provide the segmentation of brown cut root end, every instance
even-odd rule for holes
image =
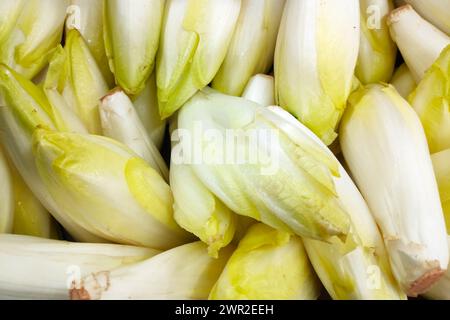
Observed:
[[[414,10],[412,6],[408,4],[407,4],[395,9],[388,15],[387,20],[386,22],[388,26],[399,21],[402,14],[406,11]]]
[[[91,298],[89,292],[82,287],[79,289],[70,289],[69,291],[70,299],[73,300],[91,300]]]
[[[124,92],[124,91],[121,87],[117,86],[116,87],[109,91],[106,95],[101,98],[100,97],[100,102],[103,103],[112,96],[117,93]]]
[[[424,293],[430,289],[430,287],[434,284],[444,275],[445,271],[440,268],[436,268],[426,273],[412,284],[407,293],[408,296],[412,297],[416,297],[419,295]]]

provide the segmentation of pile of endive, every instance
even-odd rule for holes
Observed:
[[[404,299],[421,296],[434,299],[450,299],[449,243],[450,221],[450,0],[57,0],[0,0],[0,299],[319,299]]]

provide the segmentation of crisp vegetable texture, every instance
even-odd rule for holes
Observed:
[[[215,286],[211,292],[209,298],[223,300],[229,299],[234,300],[245,299],[254,300],[277,299],[304,300],[316,300],[320,293],[318,281],[310,264],[300,238],[271,228],[263,224],[255,224],[249,228],[244,237],[240,240],[239,245],[230,258]]]
[[[341,125],[340,143],[347,163],[381,230],[388,250],[394,275],[408,294],[413,296],[424,292],[441,277],[447,268],[448,256],[447,235],[436,181],[423,128],[419,119],[409,104],[390,86],[372,85],[355,92],[350,99],[350,107]]]
[[[410,103],[421,119],[427,138],[430,152],[435,153],[450,148],[450,55],[450,43],[425,75],[421,82],[409,98]]]
[[[287,0],[278,36],[275,58],[276,101],[279,105],[292,113],[304,124],[308,127],[328,145],[332,143],[337,136],[335,131],[346,106],[346,101],[352,87],[352,80],[358,56],[360,32],[359,0],[345,0],[341,1],[327,0],[323,1],[309,0],[302,1],[292,0]]]
[[[404,300],[412,298],[449,299],[450,187],[450,0],[0,0],[0,299],[145,300]],[[176,316],[206,318],[222,310],[180,303],[174,310]],[[264,303],[234,304],[224,311],[238,315],[250,313],[260,317]],[[278,306],[267,303],[265,312],[278,316]]]

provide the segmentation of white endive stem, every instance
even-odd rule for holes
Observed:
[[[49,194],[40,177],[37,171],[34,157],[32,153],[32,134],[37,127],[53,129],[57,129],[54,119],[53,111],[42,91],[31,82],[27,80],[9,68],[0,64],[0,92],[6,107],[0,107],[0,121],[2,129],[0,132],[3,145],[13,163],[32,191],[41,202],[62,225],[69,233],[73,237],[78,241],[91,242],[103,242],[106,241],[88,232],[76,221],[67,216],[64,211],[60,208]]]
[[[218,259],[211,258],[207,253],[206,246],[200,242],[196,242],[178,247],[167,251],[147,260],[110,271],[94,273],[82,279],[80,288],[70,289],[71,299],[94,300],[112,300],[125,298],[131,300],[158,299],[206,299],[210,291],[223,269],[233,249],[231,246],[222,250]]]
[[[209,299],[220,300],[263,300],[267,299],[302,300],[316,300],[320,293],[320,286],[317,278],[311,266],[300,238],[285,232],[273,229],[261,223],[257,223],[250,227],[227,263],[223,272],[209,295]]]
[[[216,75],[212,83],[212,87],[226,94],[240,96],[251,76],[260,73],[266,73],[272,65],[277,36],[285,2],[285,0],[242,0],[240,13],[231,43],[224,61]]]
[[[103,13],[105,0],[70,0],[70,5],[67,10],[68,14],[66,21],[66,33],[71,29],[76,29],[80,31],[102,72],[109,85],[113,85],[114,79],[109,67],[108,60],[106,54],[103,36]]]
[[[275,55],[275,79],[277,104],[290,112],[324,141],[328,146],[334,141],[337,135],[335,131],[346,106],[346,102],[352,88],[353,77],[358,55],[360,39],[360,13],[358,0],[302,0],[286,0],[283,18],[280,27]]]
[[[90,244],[72,243],[64,241],[51,240],[34,237],[11,235],[0,235],[0,299],[69,299],[69,288],[79,287],[82,277],[94,272],[105,272],[129,264],[138,262],[156,255],[160,251],[152,249],[110,244]]]
[[[391,86],[374,85],[359,90],[350,97],[350,106],[341,124],[340,137],[341,147],[348,165],[382,232],[390,258],[393,273],[405,291],[412,297],[424,292],[442,276],[446,269],[449,260],[445,226],[439,195],[426,138],[418,116],[407,102]]]
[[[148,134],[157,148],[160,150],[163,144],[167,121],[161,119],[159,111],[156,82],[156,71],[150,77],[145,87],[139,95],[131,97],[137,113]]]
[[[274,95],[275,93],[275,86],[274,79],[272,76],[260,74],[251,77],[243,93],[242,97],[246,99],[257,103],[263,106],[270,106],[275,105],[275,99]]]
[[[5,156],[0,145],[0,209],[0,233],[10,233],[13,227],[14,213],[13,188],[11,176],[9,167]]]
[[[100,116],[104,135],[117,140],[121,142],[130,148],[146,161],[168,182],[169,180],[169,171],[166,164],[159,151],[145,129],[129,97],[119,87],[101,99],[100,108]]]
[[[48,55],[61,41],[66,13],[69,0],[27,0],[25,3],[16,24],[14,28],[0,45],[0,62],[4,63],[29,79],[33,78],[47,63]]]
[[[110,67],[114,74],[116,79],[116,83],[124,89],[129,94],[137,94],[144,89],[146,81],[153,71],[156,53],[158,49],[162,19],[164,10],[165,0],[109,0],[105,2],[104,17],[104,33],[105,45]]]
[[[391,12],[387,22],[389,26],[391,35],[400,50],[405,61],[413,75],[417,84],[424,77],[425,73],[431,66],[439,56],[443,49],[450,44],[450,37],[425,20],[409,5],[405,5]]]
[[[450,0],[425,0],[427,1],[419,0],[405,0],[405,2],[411,4],[418,13],[441,30],[450,36]]]
[[[408,99],[409,95],[413,92],[417,85],[413,76],[407,65],[404,62],[396,71],[393,76],[390,82],[404,99]]]

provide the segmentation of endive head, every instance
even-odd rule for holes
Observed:
[[[440,56],[427,72],[422,80],[409,98],[410,103],[419,116],[425,131],[431,153],[435,153],[441,151],[450,147],[450,55],[450,44],[443,51]]]
[[[38,129],[33,136],[33,151],[38,170],[49,192],[64,210],[86,228],[116,242],[148,246],[158,248],[167,248],[180,243],[187,237],[173,220],[172,203],[172,194],[169,187],[160,175],[127,147],[111,139],[98,136],[56,132]]]
[[[78,30],[72,29],[67,32],[65,45],[64,49],[58,46],[50,61],[50,65],[44,86],[47,92],[51,91],[53,95],[49,97],[55,105],[66,102],[64,103],[76,114],[90,133],[101,133],[101,128],[98,110],[99,99],[105,95],[108,91],[108,86],[100,70],[85,41]],[[55,101],[54,99],[65,101]]]
[[[395,41],[405,61],[413,75],[417,83],[423,78],[426,72],[439,56],[443,49],[450,44],[450,37],[435,27],[430,23],[424,19],[415,11],[411,5],[406,5],[392,11],[389,15],[387,21],[392,39]]]
[[[273,229],[263,224],[259,223],[251,226],[228,261],[223,272],[211,292],[209,298],[220,300],[241,300],[246,299],[253,300],[276,299],[299,300],[316,300],[320,293],[320,286],[311,266],[300,238],[285,232]]]
[[[426,291],[445,272],[448,262],[448,248],[446,242],[446,232],[438,190],[429,153],[429,149],[420,119],[411,107],[397,92],[391,85],[371,85],[354,92],[349,100],[349,107],[341,124],[340,140],[343,153],[361,192],[364,196],[383,234],[394,275],[404,290],[408,295],[415,296]]]
[[[23,7],[16,25],[11,31],[8,38],[0,45],[0,61],[8,65],[29,79],[36,75],[46,64],[48,56],[52,49],[56,47],[60,41],[62,36],[64,22],[66,15],[66,9],[70,0],[52,1],[54,0],[28,0]]]
[[[231,43],[224,61],[213,81],[212,87],[226,94],[237,96],[241,95],[250,77],[258,73],[266,73],[273,64],[273,58],[278,31],[281,18],[283,11],[285,0],[243,0],[239,16]]]
[[[116,78],[116,83],[124,89],[128,94],[137,94],[144,89],[146,82],[153,70],[156,53],[158,49],[160,32],[165,1],[161,0],[109,0],[105,2],[104,13],[104,33],[105,45],[110,67]]]
[[[227,1],[217,0],[167,0],[161,35],[161,43],[157,59],[157,80],[160,114],[163,119],[168,118],[199,90],[208,85],[213,79],[220,67],[226,55],[235,27],[239,14],[242,0],[231,0]]]
[[[173,160],[190,165],[201,182],[232,210],[236,213],[254,218],[276,228],[293,231],[298,234],[323,240],[333,235],[343,236],[348,232],[349,222],[347,214],[342,208],[335,189],[333,178],[339,176],[339,163],[325,146],[310,137],[310,132],[287,113],[275,108],[265,108],[245,99],[223,95],[211,89],[204,89],[188,102],[180,112],[178,122],[183,156],[176,160],[177,155],[172,152]]]
[[[361,24],[360,49],[355,73],[359,80],[364,84],[382,82],[386,82],[390,80],[394,69],[396,58],[396,48],[395,44],[391,38],[389,33],[389,29],[386,23],[387,16],[393,9],[393,4],[391,0],[360,0]]]
[[[351,91],[354,71],[356,64],[359,50],[360,24],[359,1],[355,0],[335,1],[331,0],[321,1],[308,1],[287,0],[279,31],[275,56],[275,66],[276,97],[277,103],[295,116],[328,145],[334,141],[337,135],[335,131],[345,108],[347,99]]]

